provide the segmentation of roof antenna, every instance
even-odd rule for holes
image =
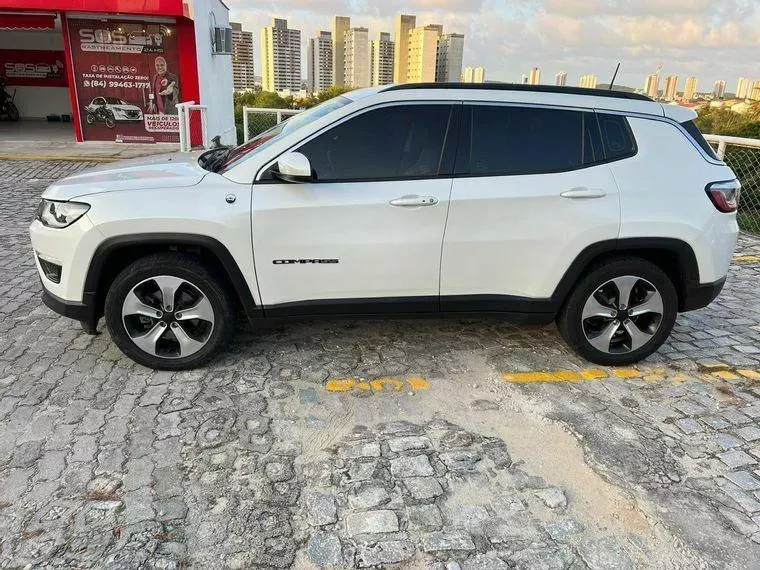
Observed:
[[[620,68],[621,63],[620,62],[618,63],[611,82],[610,81],[609,90],[612,90],[613,88],[614,83],[617,76],[618,72]]]

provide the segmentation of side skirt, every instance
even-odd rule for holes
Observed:
[[[323,319],[400,318],[489,317],[501,319],[518,324],[550,324],[555,318],[557,311],[552,300],[492,295],[474,295],[466,296],[438,297],[434,296],[354,299],[338,299],[316,300],[263,306],[264,319],[257,319],[256,323],[313,319]]]

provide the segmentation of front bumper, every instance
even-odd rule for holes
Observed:
[[[63,316],[79,321],[86,333],[95,334],[99,317],[96,311],[94,300],[91,295],[85,294],[83,302],[75,302],[62,299],[48,291],[43,284],[42,302],[55,312]]]
[[[679,311],[684,312],[699,309],[708,306],[720,293],[726,281],[726,277],[709,284],[701,284],[687,285],[683,293],[680,304]]]

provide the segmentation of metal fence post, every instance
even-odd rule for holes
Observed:
[[[176,105],[178,110],[179,122],[179,138],[180,152],[186,152],[186,142],[187,134],[185,120],[185,103],[181,103]]]
[[[250,138],[249,133],[249,123],[248,112],[250,108],[244,105],[243,110],[243,143],[248,142]]]
[[[724,140],[720,140],[718,144],[717,154],[718,158],[722,160],[724,159],[727,145],[727,142]]]
[[[201,115],[201,125],[202,139],[202,143],[204,150],[209,148],[208,130],[207,107],[201,105],[199,108]]]

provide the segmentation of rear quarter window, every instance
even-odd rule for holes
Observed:
[[[619,160],[633,156],[637,153],[637,145],[632,131],[626,118],[621,115],[616,115],[601,113],[597,114],[606,160]]]
[[[714,150],[704,137],[694,121],[687,121],[680,124],[687,132],[692,140],[704,150],[711,158],[718,159],[718,158]]]

